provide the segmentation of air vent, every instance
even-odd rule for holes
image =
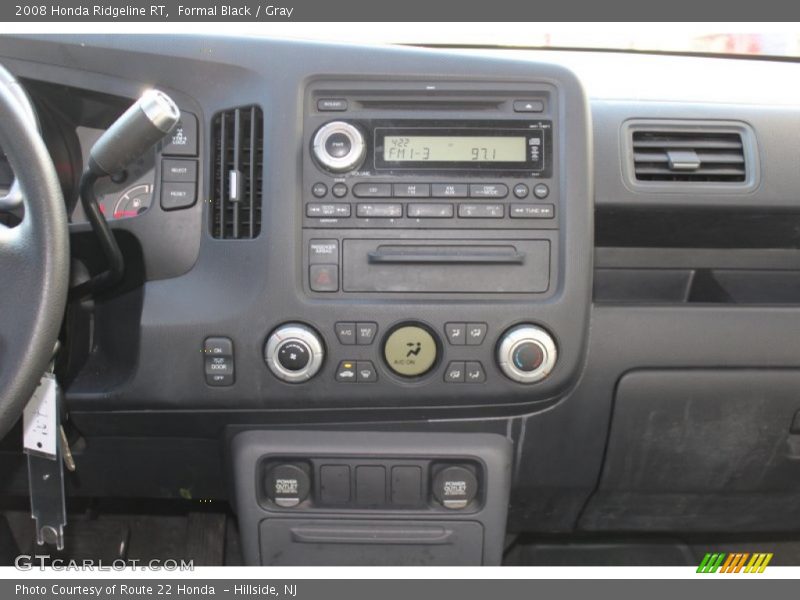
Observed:
[[[634,178],[639,181],[674,182],[693,182],[697,183],[712,182],[745,182],[747,178],[745,151],[742,135],[737,132],[729,132],[694,130],[689,131],[651,130],[633,130]]]
[[[229,110],[216,114],[212,122],[214,151],[214,166],[212,186],[211,223],[213,237],[227,239],[250,239],[259,236],[261,225],[261,204],[263,184],[263,114],[258,106],[248,106]]]

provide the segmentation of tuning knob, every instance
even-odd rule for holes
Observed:
[[[309,327],[299,323],[290,323],[281,326],[272,333],[265,344],[264,353],[265,362],[274,375],[284,381],[293,383],[305,381],[312,378],[321,368],[324,357],[324,351],[322,341],[318,334]]]
[[[500,368],[505,375],[514,381],[521,383],[534,383],[542,380],[548,376],[556,364],[557,352],[555,342],[548,332],[541,328],[533,325],[526,324],[514,327],[505,332],[499,342],[497,352],[497,360]]]
[[[365,139],[361,131],[352,124],[342,121],[333,121],[321,127],[316,133],[313,140],[313,152],[318,162],[327,170],[338,173],[353,170],[359,167],[363,161],[366,151]]]

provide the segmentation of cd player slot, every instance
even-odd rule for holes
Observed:
[[[407,110],[414,111],[418,110],[473,111],[499,111],[504,104],[505,100],[463,100],[445,99],[405,100],[393,98],[391,99],[379,99],[361,100],[357,102],[358,106],[363,109],[374,110]]]
[[[546,293],[550,285],[550,241],[543,239],[511,240],[430,240],[400,243],[396,240],[378,239],[344,239],[342,249],[343,292],[403,293]]]
[[[473,247],[457,246],[380,246],[377,251],[368,253],[368,261],[373,264],[522,264],[525,258],[524,254],[517,251],[514,246],[501,247],[497,246],[489,246],[478,249]]]

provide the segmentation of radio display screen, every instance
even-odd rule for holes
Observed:
[[[388,135],[384,137],[383,160],[387,162],[411,162],[462,163],[471,162],[482,163],[486,162],[519,163],[526,163],[526,136],[443,136],[421,135]]]
[[[549,176],[549,162],[551,154],[551,125],[549,121],[520,122],[498,121],[445,121],[433,124],[429,121],[398,121],[392,122],[375,122],[372,128],[372,154],[374,169],[410,173],[430,174],[458,172],[470,174],[505,173],[532,173],[538,176]]]

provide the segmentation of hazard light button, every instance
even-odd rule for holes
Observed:
[[[339,290],[338,271],[338,266],[329,264],[310,265],[310,290],[317,292],[335,292]]]

